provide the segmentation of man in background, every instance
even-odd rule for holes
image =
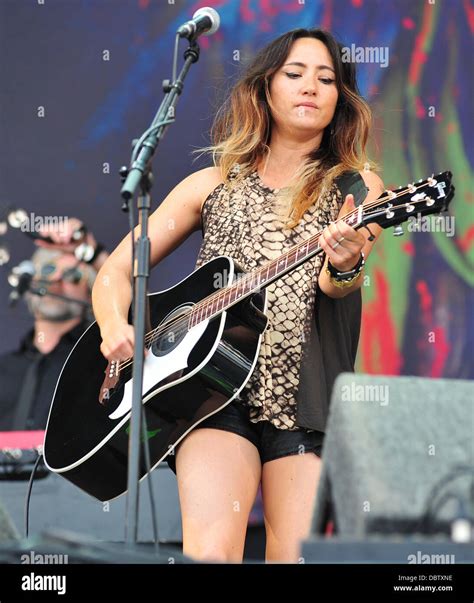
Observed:
[[[18,349],[0,356],[0,431],[45,429],[55,387],[63,365],[74,345],[93,319],[90,308],[91,290],[97,273],[108,255],[103,246],[97,243],[92,233],[88,232],[82,240],[76,241],[73,236],[83,227],[79,220],[72,217],[61,231],[51,228],[41,231],[41,235],[53,239],[50,243],[40,240],[35,241],[38,248],[31,258],[34,268],[34,273],[29,291],[25,292],[25,301],[34,320],[34,327],[23,338]],[[40,287],[46,290],[47,295],[35,295],[31,291]],[[77,253],[79,245],[86,246],[89,253]],[[58,295],[68,299],[57,298],[53,295]]]

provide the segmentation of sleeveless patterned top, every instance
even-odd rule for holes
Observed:
[[[196,268],[219,255],[229,255],[246,271],[251,271],[276,258],[295,245],[300,243],[322,230],[330,222],[336,219],[342,204],[341,192],[335,183],[320,201],[307,210],[296,227],[292,229],[283,228],[284,224],[275,203],[279,189],[271,189],[264,184],[256,170],[244,178],[236,180],[240,166],[234,165],[229,176],[233,186],[221,183],[213,190],[204,203],[202,211],[202,222],[204,239],[197,258]],[[250,408],[250,418],[252,422],[267,420],[279,429],[294,430],[299,429],[296,418],[300,369],[303,362],[311,362],[306,353],[304,343],[310,334],[317,288],[317,281],[323,260],[321,253],[267,287],[267,314],[269,321],[267,328],[263,334],[258,359],[252,375],[241,393],[241,401]]]

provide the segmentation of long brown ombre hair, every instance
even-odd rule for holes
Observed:
[[[266,46],[257,54],[218,111],[211,132],[212,145],[198,150],[212,152],[214,164],[220,167],[224,182],[229,183],[229,173],[234,164],[239,164],[240,168],[237,181],[253,172],[269,151],[272,125],[272,104],[269,87],[272,76],[284,63],[295,40],[306,37],[314,38],[321,41],[329,51],[334,65],[338,99],[333,119],[324,131],[320,146],[307,154],[305,160],[294,176],[289,186],[279,192],[279,197],[286,209],[287,228],[294,227],[307,209],[329,190],[335,178],[347,170],[360,170],[367,166],[374,167],[368,160],[365,152],[371,120],[371,113],[367,104],[360,95],[357,87],[354,63],[342,61],[342,47],[330,33],[319,29],[294,29],[280,36]]]

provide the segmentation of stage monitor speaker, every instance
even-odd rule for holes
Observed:
[[[19,536],[18,532],[10,518],[8,514],[2,505],[1,500],[0,501],[0,544],[8,541],[17,540]]]
[[[453,526],[457,529],[457,541],[462,542],[469,538],[469,522],[462,521],[473,514],[474,420],[474,389],[472,381],[407,377],[370,376],[346,373],[340,375],[334,385],[323,453],[323,465],[312,527],[313,534],[325,534],[330,528],[341,537],[363,538],[370,534],[442,534],[451,538]]]

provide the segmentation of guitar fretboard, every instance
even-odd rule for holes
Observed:
[[[308,240],[304,241],[270,262],[250,273],[245,273],[234,283],[217,291],[196,305],[191,313],[189,324],[190,328],[203,321],[212,318],[257,291],[264,288],[322,251],[319,245],[319,233]],[[344,221],[356,229],[360,211],[339,220]]]

